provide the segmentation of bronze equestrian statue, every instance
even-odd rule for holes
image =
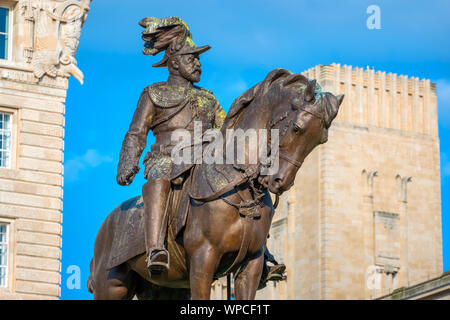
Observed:
[[[146,43],[144,54],[149,55],[165,51],[164,58],[160,62],[153,64],[153,67],[167,67],[169,72],[168,81],[154,84],[145,88],[141,95],[132,122],[123,142],[118,169],[117,180],[120,185],[129,185],[139,170],[138,162],[145,147],[149,130],[153,131],[156,140],[143,162],[146,168],[144,176],[148,181],[143,187],[145,238],[146,242],[147,262],[150,274],[167,270],[169,266],[169,253],[165,246],[167,222],[167,212],[165,208],[172,185],[182,181],[184,175],[193,165],[176,166],[172,163],[171,154],[175,142],[171,141],[171,134],[178,129],[184,129],[193,134],[195,121],[200,121],[204,130],[212,128],[220,129],[226,116],[224,111],[211,91],[195,86],[194,83],[199,82],[201,73],[200,54],[209,50],[210,46],[197,47],[192,40],[187,24],[176,16],[164,19],[146,18],[139,23],[145,29],[143,38]],[[284,265],[278,265],[267,250],[266,259],[275,265],[266,271],[274,276],[284,269]]]
[[[155,84],[144,89],[121,151],[117,179],[120,185],[129,185],[139,170],[138,161],[145,147],[148,131],[153,130],[156,142],[144,160],[146,183],[143,188],[143,194],[121,204],[107,216],[97,235],[88,286],[95,299],[132,299],[135,295],[140,299],[209,299],[212,282],[219,277],[233,273],[235,277],[235,298],[240,299],[254,299],[263,273],[267,276],[266,260],[271,256],[265,249],[274,210],[269,192],[279,195],[291,187],[297,172],[307,155],[318,145],[326,142],[328,129],[344,97],[322,92],[319,85],[303,76],[283,69],[276,69],[269,73],[264,80],[245,92],[234,101],[227,116],[212,93],[192,84],[200,80],[199,54],[209,50],[210,46],[198,47],[194,44],[187,24],[178,17],[164,19],[146,18],[139,23],[144,27],[143,38],[146,43],[145,54],[156,54],[165,50],[164,59],[153,66],[168,66],[169,78],[167,82]],[[203,129],[218,128],[223,136],[230,129],[279,130],[279,148],[271,151],[271,158],[279,160],[276,174],[266,175],[264,169],[268,164],[260,159],[254,164],[247,161],[243,164],[221,162],[214,164],[173,163],[171,156],[175,144],[172,140],[172,134],[177,128],[194,132],[194,121],[201,122]],[[251,149],[245,148],[245,159],[249,159]],[[231,147],[224,141],[224,148]]]
[[[220,128],[225,118],[225,113],[216,98],[210,91],[194,86],[195,83],[200,81],[201,69],[199,58],[200,54],[210,49],[209,46],[197,47],[192,40],[186,24],[179,18],[174,17],[167,19],[146,18],[139,23],[145,30],[143,39],[149,44],[144,50],[144,54],[156,54],[164,50],[166,51],[163,60],[153,65],[155,67],[168,67],[169,77],[167,82],[156,83],[145,88],[141,95],[131,124],[123,143],[118,167],[117,182],[121,185],[129,185],[139,170],[138,162],[146,145],[148,131],[152,130],[156,140],[143,162],[146,168],[144,176],[148,181],[143,187],[142,194],[144,205],[144,227],[147,255],[147,263],[150,274],[159,273],[169,268],[169,253],[164,245],[166,233],[167,217],[166,205],[173,180],[181,176],[191,166],[180,166],[174,167],[171,157],[171,152],[175,143],[171,141],[171,134],[178,129],[184,129],[194,133],[194,120],[201,121],[205,128]]]

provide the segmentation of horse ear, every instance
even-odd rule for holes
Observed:
[[[337,97],[338,105],[337,104],[338,108],[339,108],[339,107],[342,103],[345,95],[341,94],[340,93]]]
[[[335,117],[337,116],[339,109],[340,106],[343,101],[344,95],[341,95],[335,96],[332,94],[327,92],[321,99],[325,99],[323,101],[325,104],[325,119],[326,128],[328,128]]]
[[[322,135],[320,142],[320,144],[323,144],[327,142],[328,140],[328,129],[324,129]]]
[[[314,99],[315,95],[316,84],[316,80],[313,80],[308,83],[306,88],[305,91],[305,101],[310,102]]]

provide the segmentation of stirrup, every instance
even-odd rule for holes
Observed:
[[[167,271],[169,268],[169,254],[167,250],[155,250],[151,252],[151,253],[147,258],[146,260],[148,269],[150,274],[158,274],[162,272]]]
[[[279,281],[284,280],[286,279],[286,275],[284,273],[286,269],[286,266],[283,264],[279,264],[270,267],[269,270],[266,281]]]

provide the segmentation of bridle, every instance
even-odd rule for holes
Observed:
[[[223,188],[211,195],[203,198],[190,195],[191,198],[197,201],[206,202],[220,197],[224,201],[228,204],[236,208],[241,214],[249,217],[253,215],[253,214],[244,213],[250,209],[253,210],[261,201],[265,194],[264,192],[261,192],[261,186],[256,186],[255,181],[259,181],[258,185],[262,185],[259,179],[262,177],[261,173],[262,167],[271,167],[271,162],[263,164],[260,162],[255,166],[251,166],[245,169],[242,175]],[[249,201],[244,201],[241,196],[242,201],[238,204],[233,203],[224,197],[221,196],[245,182],[248,182],[250,188],[256,196],[255,198]],[[322,117],[315,113],[300,107],[296,107],[297,113],[286,111],[276,119],[272,119],[267,127],[271,130],[277,125],[293,114],[297,115],[300,110],[309,113],[322,121],[324,121]],[[278,148],[277,149],[278,157],[282,158],[298,168],[301,168],[302,163],[294,159]],[[294,122],[291,118],[287,123],[282,126],[281,131],[281,141],[286,134],[288,130]],[[267,150],[271,151],[271,134],[268,138]],[[279,194],[276,194],[276,200],[274,206],[276,208],[279,201]],[[241,170],[241,168],[235,167],[236,169]],[[209,186],[213,189],[211,185]]]
[[[282,159],[287,161],[296,167],[299,168],[302,166],[303,162],[298,161],[294,159],[280,149],[278,149],[278,156]],[[300,111],[305,112],[319,119],[323,124],[324,122],[323,117],[317,113],[307,110],[303,107],[295,106],[296,111],[295,114],[296,116]],[[270,125],[270,129],[271,129],[288,117],[293,112],[286,112],[279,117],[279,118],[274,121],[272,121]],[[293,125],[294,121],[292,119],[286,123],[280,130],[281,134],[280,139],[280,142],[286,134],[290,127]],[[269,147],[270,145],[270,136],[269,138]]]
[[[294,159],[293,159],[286,154],[286,153],[279,151],[279,152],[278,156],[283,159],[287,161],[298,168],[300,168],[302,166],[303,162],[300,162]]]

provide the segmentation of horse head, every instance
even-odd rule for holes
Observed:
[[[267,92],[267,96],[272,97],[277,100],[270,102],[277,106],[273,108],[269,127],[279,129],[279,142],[278,159],[278,170],[275,174],[268,176],[267,184],[271,193],[280,194],[290,189],[294,183],[295,177],[304,160],[315,147],[326,142],[328,138],[328,129],[337,114],[344,97],[343,95],[336,96],[328,92],[322,92],[320,87],[315,80],[310,80],[300,74],[291,74],[281,80]]]

